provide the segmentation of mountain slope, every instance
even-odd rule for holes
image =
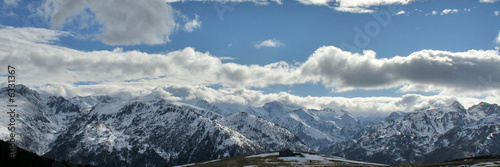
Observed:
[[[309,147],[316,151],[321,148],[337,142],[347,140],[347,137],[351,136],[350,132],[358,130],[346,130],[350,128],[360,128],[355,126],[346,126],[349,125],[357,124],[358,120],[350,115],[347,111],[342,111],[339,113],[330,109],[317,110],[307,109],[301,107],[289,106],[283,104],[279,102],[266,103],[263,107],[248,107],[247,112],[263,118],[267,120],[283,127],[289,130],[296,135]],[[343,131],[342,131],[344,127],[348,127]]]
[[[100,166],[156,166],[181,164],[208,160],[231,156],[278,150],[285,148],[296,150],[309,150],[295,135],[288,130],[260,118],[242,113],[226,117],[205,109],[177,102],[169,102],[160,98],[150,96],[131,100],[126,100],[104,96],[75,97],[67,100],[62,97],[42,97],[37,92],[20,85],[17,88],[18,119],[17,132],[20,138],[19,143],[20,147],[36,153],[59,160],[68,160],[72,162]],[[8,140],[7,119],[2,118],[2,140]],[[3,102],[7,101],[6,89],[1,89],[2,107],[6,106]]]
[[[381,124],[370,127],[364,130],[358,139],[337,143],[331,146],[321,150],[321,152],[337,155],[345,156],[346,158],[362,160],[372,162],[391,164],[431,162],[435,162],[465,157],[493,154],[498,154],[500,149],[498,122],[500,122],[498,114],[500,111],[497,105],[482,103],[478,106],[474,106],[466,110],[460,103],[456,102],[447,107],[429,109],[422,111],[418,111],[405,114],[392,114]]]

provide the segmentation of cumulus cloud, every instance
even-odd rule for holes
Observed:
[[[333,46],[326,46],[319,48],[304,62],[292,65],[285,62],[277,62],[262,66],[258,65],[244,65],[233,63],[223,63],[221,58],[216,57],[207,52],[203,53],[189,47],[184,49],[163,54],[152,54],[136,51],[125,51],[118,49],[111,51],[78,51],[49,43],[67,32],[30,28],[13,28],[9,27],[0,29],[0,66],[14,65],[19,66],[19,73],[23,75],[23,82],[32,86],[42,86],[48,83],[56,83],[73,84],[81,82],[91,82],[97,85],[110,85],[134,83],[144,85],[144,89],[151,90],[156,87],[168,83],[179,85],[221,85],[228,88],[236,88],[243,89],[255,87],[266,87],[272,85],[290,85],[308,83],[319,83],[338,92],[363,89],[363,90],[397,88],[402,92],[413,92],[420,91],[440,93],[442,95],[462,95],[473,96],[500,95],[500,57],[497,50],[472,50],[465,52],[453,52],[433,50],[427,50],[417,51],[405,57],[377,58],[374,51],[366,50],[362,54],[345,51]],[[114,90],[119,93],[125,89]],[[38,38],[36,34],[42,34]]]
[[[483,101],[499,103],[500,89],[500,57],[497,51],[472,50],[465,52],[453,52],[430,50],[417,51],[405,57],[377,58],[374,51],[365,51],[361,54],[348,52],[333,46],[327,46],[317,49],[305,62],[292,65],[282,62],[273,63],[265,66],[230,63],[222,63],[220,58],[188,48],[163,54],[152,54],[136,51],[125,51],[119,48],[109,51],[80,51],[51,44],[63,35],[71,35],[66,32],[36,28],[22,28],[2,27],[0,31],[0,66],[12,65],[18,68],[19,83],[34,87],[44,92],[68,97],[92,95],[110,95],[124,97],[144,96],[152,93],[174,101],[206,100],[210,102],[232,103],[245,105],[260,106],[267,102],[276,101],[313,108],[325,108],[348,109],[352,112],[369,113],[376,111],[385,113],[395,111],[410,111],[417,108],[448,104],[456,99],[467,106]],[[289,85],[319,82],[338,91],[345,91],[357,89],[380,89],[400,87],[401,92],[424,91],[436,91],[439,95],[431,96],[408,94],[401,97],[378,97],[356,98],[330,97],[299,97],[286,92],[265,94],[260,91],[249,90],[253,87],[263,87],[279,84]],[[224,85],[218,89],[209,88],[213,85]],[[87,82],[92,84],[80,85],[76,83]],[[473,96],[486,98],[478,99]]]
[[[201,23],[203,23],[199,20],[199,16],[197,15],[195,15],[195,19],[192,20],[186,23],[183,28],[185,32],[191,32],[196,29],[200,27],[201,27]]]
[[[283,43],[278,40],[274,38],[275,39],[270,39],[263,41],[259,42],[255,42],[254,44],[255,48],[258,48],[259,49],[263,47],[277,48],[285,45],[283,44],[285,43]]]
[[[101,28],[101,32],[97,34],[91,34],[96,38],[109,45],[126,45],[147,44],[149,45],[162,44],[170,41],[169,36],[175,29],[176,24],[174,20],[174,11],[170,5],[161,0],[149,0],[145,1],[125,0],[113,0],[102,3],[98,1],[84,0],[80,1],[60,0],[47,0],[40,11],[43,11],[45,16],[50,18],[50,23],[53,28],[61,28],[70,23],[89,22],[79,24],[93,24],[95,21]]]
[[[482,75],[494,73],[495,80],[500,79],[498,75],[500,62],[500,58],[497,51],[483,51],[471,50],[467,52],[459,52],[455,53],[446,51],[424,50],[415,52],[406,57],[401,57],[397,56],[389,59],[376,59],[374,51],[365,51],[363,55],[344,51],[332,46],[319,48],[303,65],[301,69],[303,75],[320,77],[324,85],[337,88],[340,92],[355,89],[378,89],[391,88],[406,85],[402,88],[410,87],[414,89],[402,89],[408,91],[448,90],[462,90],[466,91],[467,88],[476,87],[479,82],[475,79],[471,79]],[[498,84],[495,89],[500,88]]]
[[[460,11],[457,9],[444,9],[441,13],[441,15],[452,14],[457,13]]]
[[[497,16],[500,14],[500,12],[498,11],[494,11],[494,15]]]
[[[407,13],[403,10],[402,10],[398,12],[394,15],[402,15]]]

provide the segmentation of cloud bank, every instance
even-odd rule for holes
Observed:
[[[446,91],[458,93],[479,86],[478,77],[492,75],[494,81],[498,81],[500,77],[500,58],[497,50],[472,50],[465,52],[453,52],[433,50],[425,50],[417,51],[405,57],[398,56],[390,58],[377,58],[374,51],[366,50],[361,54],[344,51],[334,46],[326,46],[318,48],[305,62],[292,65],[285,62],[278,62],[262,66],[256,65],[246,65],[231,63],[222,63],[221,59],[206,53],[201,53],[190,47],[181,50],[169,52],[165,54],[149,54],[144,52],[134,51],[123,52],[119,49],[114,51],[94,51],[88,52],[75,50],[46,43],[68,33],[57,31],[34,28],[17,28],[7,27],[0,30],[2,45],[2,54],[0,58],[3,65],[11,61],[23,65],[25,70],[30,70],[29,77],[33,81],[46,80],[70,83],[81,82],[119,82],[128,80],[147,79],[162,77],[189,83],[212,85],[223,85],[229,87],[265,87],[278,84],[289,85],[320,82],[325,86],[340,92],[361,89],[384,89],[401,87],[400,91]],[[478,89],[480,91],[487,91],[499,89],[500,85],[493,85],[493,88]],[[14,50],[10,45],[15,46]],[[47,74],[51,74],[47,79]]]
[[[152,54],[136,51],[124,51],[117,49],[110,51],[80,51],[52,44],[61,36],[72,34],[66,32],[36,28],[22,28],[2,27],[0,31],[0,66],[12,65],[17,67],[20,83],[48,92],[69,97],[80,95],[112,94],[122,96],[137,96],[149,94],[155,90],[170,98],[179,100],[202,99],[217,102],[228,102],[257,105],[276,100],[305,105],[311,107],[323,107],[327,106],[355,108],[365,111],[376,108],[377,111],[385,111],[394,106],[400,98],[378,97],[369,98],[299,97],[288,93],[264,94],[251,88],[275,85],[292,85],[308,83],[319,83],[338,92],[354,90],[370,90],[396,88],[403,92],[434,92],[439,94],[434,97],[425,97],[418,95],[422,103],[428,103],[429,99],[443,97],[450,100],[457,96],[462,101],[479,102],[473,97],[482,97],[498,103],[500,92],[500,56],[497,50],[470,50],[466,52],[455,52],[432,50],[421,50],[404,57],[398,56],[391,58],[377,58],[374,51],[366,50],[361,54],[344,51],[334,46],[319,47],[306,61],[291,65],[285,62],[278,62],[262,66],[231,63],[223,63],[220,58],[214,56],[207,52],[203,53],[189,47],[163,54]],[[221,84],[221,89],[209,88]],[[6,72],[0,72],[4,77]],[[369,101],[365,105],[364,100]]]

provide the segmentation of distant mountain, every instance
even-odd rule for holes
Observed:
[[[359,123],[358,120],[351,115],[346,111],[336,111],[329,109],[317,110],[294,106],[288,106],[279,102],[271,102],[266,104],[262,107],[250,107],[245,111],[247,112],[265,119],[289,130],[296,135],[309,147],[316,151],[323,147],[330,145],[332,143],[340,142],[348,139],[352,134],[351,133],[357,132],[360,127],[356,126],[346,126],[349,125],[354,125]]]
[[[321,152],[330,154],[343,156],[347,158],[387,164],[414,163],[429,162],[436,162],[458,158],[496,154],[500,154],[500,124],[500,110],[499,106],[495,104],[481,103],[466,109],[457,101],[447,107],[439,108],[435,108],[409,113],[394,113],[388,116],[383,123],[365,128],[357,138],[347,141],[334,144],[332,146],[322,149]]]

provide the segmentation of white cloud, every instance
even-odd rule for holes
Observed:
[[[414,0],[296,0],[300,3],[307,5],[329,6],[330,7],[338,11],[344,12],[357,13],[373,13],[374,11],[373,9],[369,9],[369,8],[377,6],[386,5],[391,5],[398,4],[405,5],[409,3]]]
[[[195,19],[192,20],[186,23],[183,28],[185,32],[191,32],[196,29],[200,27],[201,27],[201,23],[203,23],[199,20],[199,16],[197,15],[195,15]]]
[[[402,15],[407,13],[403,10],[400,11],[394,15]]]
[[[494,15],[497,16],[499,16],[500,12],[498,11],[494,11]]]
[[[362,54],[347,52],[333,46],[327,46],[317,49],[305,62],[294,65],[290,65],[284,62],[278,62],[263,66],[255,65],[242,65],[234,63],[222,63],[220,58],[188,48],[163,54],[151,54],[135,51],[124,51],[119,48],[109,51],[80,51],[50,44],[60,36],[69,34],[64,32],[37,28],[22,28],[2,27],[0,31],[0,66],[15,65],[19,78],[18,82],[32,87],[37,86],[39,90],[68,97],[79,95],[111,95],[123,97],[143,96],[152,93],[159,94],[170,100],[181,100],[185,101],[204,99],[210,102],[221,102],[260,106],[267,102],[276,101],[304,106],[310,108],[327,108],[348,109],[352,112],[363,113],[402,111],[408,111],[426,106],[449,104],[452,100],[458,100],[467,106],[482,101],[499,103],[500,89],[500,57],[498,51],[490,50],[472,50],[465,52],[453,52],[430,50],[417,51],[405,57],[376,58],[374,51],[366,51]],[[356,98],[330,97],[300,97],[284,92],[267,94],[257,91],[248,89],[252,87],[264,87],[277,84],[293,85],[309,82],[319,82],[338,91],[344,91],[358,89],[379,89],[400,87],[400,91],[433,91],[440,94],[433,96],[427,96],[408,94],[401,97],[378,97]],[[79,82],[94,82],[97,84],[85,85],[74,85]],[[212,85],[223,85],[218,89],[208,88]],[[479,100],[473,97],[487,97]]]
[[[425,14],[425,16],[428,16],[433,15],[433,16],[437,14],[437,11],[433,10],[435,11],[433,11],[430,13]]]
[[[6,35],[4,35],[4,40],[9,41],[9,43],[13,44],[34,43],[32,42],[39,43],[51,43],[52,41],[56,41],[58,40],[60,36],[71,36],[71,34],[63,31],[43,29],[44,28],[35,28],[31,27],[23,28],[17,28],[4,26],[0,26],[1,33]],[[14,48],[20,46],[18,45],[14,46],[11,46]]]
[[[374,10],[370,9],[363,8],[357,7],[330,7],[337,11],[343,12],[356,13],[371,13],[375,12]]]
[[[306,5],[321,5],[328,6],[328,3],[334,2],[336,0],[296,0],[299,2]]]
[[[17,7],[19,3],[21,0],[3,0],[3,1],[6,6],[10,6]]]
[[[481,3],[494,3],[500,0],[480,0]]]
[[[161,0],[140,1],[130,0],[113,0],[102,3],[98,1],[82,0],[83,1],[55,0],[47,0],[41,9],[47,17],[50,17],[50,22],[53,28],[60,28],[69,23],[92,24],[95,22],[102,26],[101,33],[92,35],[96,38],[107,44],[114,45],[126,45],[147,44],[149,45],[162,44],[170,41],[169,36],[175,29],[176,24],[174,20],[174,11],[171,6]],[[84,15],[93,17],[82,17],[90,19],[78,19]]]
[[[218,59],[223,60],[234,60],[237,58],[229,57],[218,57]]]
[[[500,84],[487,88],[471,89],[478,86],[480,83],[477,78],[484,75],[493,74],[494,82],[500,80],[500,58],[497,51],[485,51],[471,50],[467,52],[452,52],[429,50],[424,50],[415,52],[406,57],[401,57],[397,56],[389,59],[379,59],[375,58],[375,52],[371,51],[365,51],[363,55],[343,51],[335,47],[329,46],[318,49],[301,67],[301,71],[302,76],[317,77],[314,79],[320,79],[324,85],[337,88],[337,91],[345,91],[355,89],[381,89],[398,87],[404,85],[401,91],[433,91],[454,92],[459,93],[463,91],[467,92],[472,91],[488,91],[500,89]],[[413,89],[405,89],[410,86]]]
[[[278,40],[274,38],[275,39],[270,39],[260,42],[256,42],[255,41],[254,46],[259,49],[263,47],[277,48],[285,45],[283,44],[285,43],[283,43]]]
[[[165,84],[182,85],[221,85],[225,87],[242,89],[256,87],[266,87],[272,85],[290,85],[308,83],[320,83],[339,92],[353,90],[398,88],[402,92],[410,92],[419,91],[440,93],[440,95],[467,96],[486,96],[491,95],[500,96],[500,57],[497,50],[472,50],[465,52],[454,52],[431,50],[417,51],[405,57],[398,56],[391,58],[376,58],[374,51],[366,50],[362,54],[347,52],[333,46],[325,46],[318,49],[304,62],[291,65],[284,62],[277,62],[263,66],[257,65],[244,65],[233,63],[223,63],[221,58],[197,51],[193,48],[187,48],[162,54],[152,54],[136,51],[125,51],[118,49],[111,51],[80,51],[50,44],[65,32],[32,28],[13,28],[9,27],[0,29],[0,66],[14,65],[19,67],[20,83],[35,86],[43,86],[49,83],[56,84],[67,84],[71,85],[80,82],[94,82],[101,86],[110,85],[123,85],[127,87],[112,89],[119,93],[129,87],[137,87],[138,92],[152,89]]]
[[[283,1],[281,0],[271,0],[274,2],[281,5],[283,4]]]
[[[460,11],[457,9],[444,9],[441,13],[441,15],[452,14],[457,13]]]
[[[331,8],[337,11],[343,12],[358,13],[372,13],[376,11],[370,8],[383,5],[391,5],[398,4],[405,5],[415,0],[296,0],[298,2],[305,5],[309,5],[326,6]],[[283,4],[283,0],[192,0],[190,1],[211,2],[215,2],[213,1],[225,3],[230,2],[252,2],[256,4],[263,5],[267,5],[271,2],[278,4]],[[181,2],[188,1],[190,0],[164,0],[168,3]]]
[[[499,33],[497,37],[496,38],[496,43],[500,45],[500,30]]]
[[[472,10],[469,8],[464,8],[464,12],[470,12]]]
[[[245,2],[249,2],[254,3],[260,5],[267,5],[270,3],[268,2],[273,2],[282,6],[283,2],[282,0],[165,0],[165,2],[170,3],[181,2],[190,1],[207,2],[216,2],[227,3],[229,2],[234,3]]]

